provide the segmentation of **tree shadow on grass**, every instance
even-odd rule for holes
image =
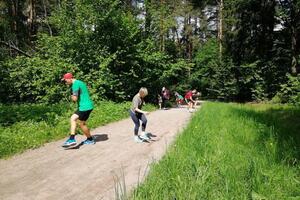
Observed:
[[[259,137],[257,142],[260,143],[268,142],[270,138],[274,139],[275,144],[277,144],[276,153],[276,157],[277,161],[282,162],[282,161],[290,165],[296,165],[300,164],[300,108],[291,107],[279,108],[271,108],[264,110],[258,110],[247,108],[248,109],[242,108],[233,107],[233,111],[239,115],[248,118],[250,118],[257,122],[265,125],[268,127],[274,128],[273,135],[269,132],[270,129],[262,131]]]

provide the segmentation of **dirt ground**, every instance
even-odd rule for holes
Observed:
[[[148,120],[147,131],[156,136],[151,143],[135,143],[133,139],[133,122],[129,118],[124,120],[106,125],[92,130],[92,134],[95,135],[97,143],[94,145],[82,145],[70,150],[66,150],[61,147],[66,138],[62,140],[46,144],[42,147],[37,149],[27,151],[23,154],[17,155],[7,160],[0,160],[0,199],[3,200],[72,200],[116,199],[116,194],[129,194],[132,189],[144,179],[149,169],[149,164],[158,160],[164,155],[168,146],[179,132],[185,127],[192,114],[188,112],[186,108],[175,108],[168,110],[160,110],[152,112],[147,116]],[[84,136],[77,136],[77,142],[84,140]]]

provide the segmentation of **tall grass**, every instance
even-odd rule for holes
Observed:
[[[25,105],[0,105],[0,158],[4,158],[31,148],[36,148],[47,142],[53,141],[67,136],[69,132],[70,122],[70,117],[76,109],[76,105],[72,104],[42,105],[29,104]],[[111,122],[116,121],[129,116],[128,111],[130,107],[131,103],[116,103],[103,101],[98,103],[96,106],[87,122],[89,127],[92,128]],[[155,108],[149,104],[145,109],[152,110]]]
[[[291,200],[300,199],[300,110],[291,107],[283,106],[257,105],[245,105],[214,103],[207,103],[193,118],[191,122],[183,133],[179,135],[176,141],[161,161],[157,164],[153,164],[149,175],[144,183],[133,192],[132,199],[151,200],[194,200],[241,199],[265,199],[282,200],[287,199]]]

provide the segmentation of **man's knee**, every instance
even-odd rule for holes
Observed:
[[[74,114],[73,114],[70,119],[71,122],[75,121],[80,117],[78,115]]]

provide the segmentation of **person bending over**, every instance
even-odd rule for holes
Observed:
[[[90,98],[88,90],[86,85],[83,81],[75,79],[71,73],[68,73],[64,74],[63,79],[67,85],[71,85],[72,89],[72,93],[71,97],[72,101],[77,102],[78,106],[78,108],[76,112],[71,116],[70,121],[71,125],[70,130],[70,136],[68,140],[61,146],[65,147],[69,147],[77,144],[75,138],[75,134],[77,123],[78,120],[79,122],[80,127],[84,134],[87,138],[83,143],[84,144],[95,144],[95,142],[92,136],[91,136],[89,128],[87,126],[86,122],[88,119],[94,107],[93,102]]]
[[[145,131],[146,130],[147,120],[146,115],[149,112],[141,110],[144,103],[144,98],[148,95],[148,91],[147,88],[142,87],[139,91],[133,98],[132,102],[132,106],[130,110],[129,111],[132,121],[133,119],[134,125],[134,141],[139,143],[145,141],[143,140],[148,140],[150,139],[147,135]],[[140,125],[140,120],[142,123],[142,131],[141,135],[138,134]]]

